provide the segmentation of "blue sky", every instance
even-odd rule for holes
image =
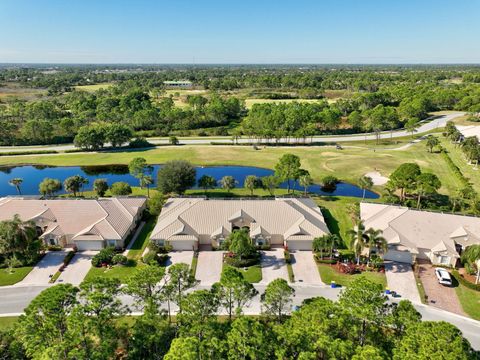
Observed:
[[[0,62],[111,63],[360,63],[480,63],[480,0],[294,0],[290,1],[276,0],[169,0],[0,0]]]

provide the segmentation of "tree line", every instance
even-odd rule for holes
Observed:
[[[357,279],[341,292],[338,303],[321,297],[305,300],[299,307],[292,309],[292,301],[295,291],[284,279],[276,279],[269,283],[260,298],[263,313],[258,317],[243,316],[244,308],[257,296],[257,292],[235,268],[227,267],[222,273],[220,281],[210,289],[187,291],[197,285],[187,264],[174,264],[167,270],[161,266],[147,265],[136,270],[123,287],[117,278],[96,278],[82,283],[78,288],[68,284],[60,284],[46,289],[33,300],[13,328],[0,333],[0,356],[10,359],[168,359],[293,359],[387,359],[424,358],[449,358],[453,353],[456,359],[476,359],[478,355],[456,327],[446,322],[421,321],[421,316],[408,300],[403,300],[398,303],[389,303],[380,286],[364,278]],[[125,306],[119,299],[120,294],[127,294],[134,299],[134,307]],[[129,319],[132,310],[141,310],[141,315]],[[226,320],[220,320],[218,313],[227,313]],[[172,304],[176,305],[176,315],[171,314]]]

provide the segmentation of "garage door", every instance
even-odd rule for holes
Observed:
[[[99,250],[103,249],[104,242],[102,241],[75,241],[75,245],[76,245],[78,250],[80,251],[89,250]]]
[[[172,245],[174,251],[175,250],[192,250],[196,242],[194,241],[169,241],[170,245]]]
[[[312,248],[312,241],[308,240],[302,241],[304,240],[300,241],[287,241],[287,245],[289,250],[311,250]]]
[[[412,264],[412,257],[411,253],[407,251],[390,250],[385,254],[384,258],[385,260],[389,260],[399,262]]]

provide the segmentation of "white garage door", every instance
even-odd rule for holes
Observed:
[[[76,241],[75,244],[76,245],[78,250],[80,251],[89,250],[99,250],[103,249],[104,242],[102,241]]]
[[[312,248],[312,241],[308,240],[303,240],[299,241],[287,241],[287,245],[289,250],[311,250]]]
[[[171,241],[169,242],[173,249],[174,250],[192,250],[194,245],[195,245],[195,241]]]
[[[384,258],[385,260],[389,260],[399,262],[412,264],[412,257],[411,253],[407,251],[390,250],[385,254]]]

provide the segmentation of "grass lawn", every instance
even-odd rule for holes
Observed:
[[[184,159],[201,166],[218,165],[233,165],[256,166],[272,169],[283,154],[290,153],[298,155],[301,159],[302,167],[309,170],[314,180],[318,182],[323,176],[334,175],[338,178],[347,182],[356,183],[359,177],[376,169],[382,174],[388,175],[401,164],[407,162],[415,162],[421,166],[422,170],[435,173],[440,179],[442,183],[441,193],[455,192],[460,186],[459,181],[452,175],[450,170],[440,154],[430,154],[421,141],[405,150],[376,150],[361,148],[346,148],[340,151],[328,146],[306,147],[269,147],[259,150],[244,146],[197,146],[193,145],[177,146],[168,146],[146,150],[115,152],[87,153],[77,153],[50,155],[5,156],[0,157],[0,165],[29,164],[39,164],[65,166],[86,165],[127,164],[132,158],[140,156],[145,158],[150,164],[160,164],[173,159]]]
[[[113,266],[111,269],[102,267],[98,268],[92,266],[85,278],[85,280],[89,280],[95,277],[106,277],[110,278],[117,277],[124,283],[134,272],[138,267],[145,266],[141,261],[141,256],[148,243],[152,231],[157,220],[153,218],[147,221],[139,235],[132,246],[128,254],[128,263],[122,267],[121,265]]]
[[[32,266],[27,266],[23,267],[14,268],[13,273],[9,273],[8,269],[0,269],[0,286],[3,286],[12,285],[24,279],[33,268]]]
[[[458,298],[464,311],[471,317],[477,320],[480,320],[480,292],[470,289],[460,283],[455,289]]]
[[[8,317],[0,317],[0,330],[8,329],[11,328],[18,319],[20,317],[15,316],[12,316]]]
[[[480,174],[477,166],[477,171],[474,165],[469,165],[461,149],[453,144],[448,140],[442,137],[438,137],[441,141],[442,146],[448,151],[448,154],[452,160],[459,168],[465,177],[469,179],[469,180],[477,191],[480,191]]]
[[[151,218],[146,222],[137,238],[130,249],[127,257],[130,259],[140,260],[143,253],[149,242],[150,236],[156,223],[156,218]]]
[[[262,275],[261,266],[259,265],[254,265],[252,266],[245,268],[247,269],[241,268],[234,268],[237,269],[243,275],[244,279],[251,283],[257,283],[261,281],[262,279]],[[222,269],[228,266],[230,266],[224,263],[223,262],[223,267]]]
[[[322,280],[325,284],[329,284],[333,281],[342,286],[347,286],[354,280],[360,277],[364,277],[371,281],[382,285],[384,289],[387,285],[385,274],[381,273],[373,272],[364,272],[360,274],[350,275],[337,272],[332,266],[324,264],[317,264],[320,275]]]
[[[198,256],[197,256],[194,254],[190,268],[190,271],[193,277],[195,277],[196,273],[197,266],[198,262]]]
[[[348,231],[354,228],[354,224],[348,212],[348,207],[355,203],[357,203],[362,199],[350,197],[339,197],[332,196],[328,197],[314,197],[315,202],[320,206],[326,223],[331,233],[339,235],[346,247],[349,243],[349,238]]]

